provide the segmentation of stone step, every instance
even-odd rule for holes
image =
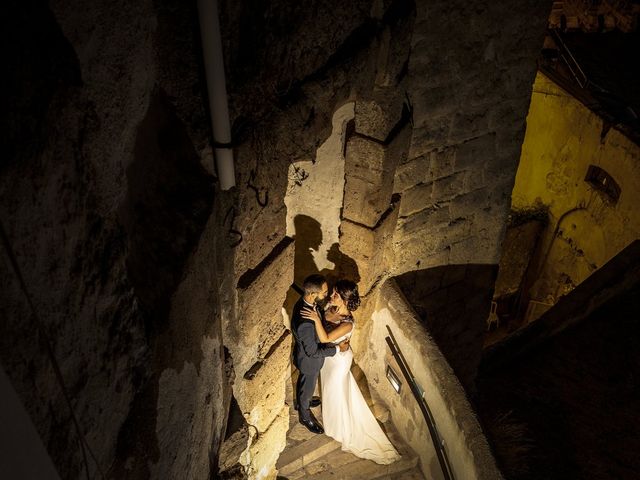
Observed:
[[[400,460],[390,465],[380,465],[370,461],[361,459],[340,449],[341,445],[326,435],[315,435],[298,423],[297,412],[290,408],[290,428],[287,434],[287,446],[277,461],[278,477],[289,480],[301,480],[312,479],[316,480],[353,479],[419,480],[425,478],[419,468],[417,455],[402,440],[389,418],[385,408],[375,406],[372,410],[374,414],[382,424],[386,434],[402,456]],[[291,405],[293,385],[290,384],[287,391],[287,402]],[[321,420],[321,407],[314,410],[315,416]],[[366,382],[364,375],[359,372],[360,382]],[[366,387],[360,386],[366,393]]]
[[[397,478],[397,474],[412,470],[416,468],[418,461],[418,456],[404,456],[399,460],[389,465],[380,465],[368,460],[359,459],[355,461],[342,466],[333,468],[329,471],[323,471],[313,475],[308,475],[303,478],[311,480],[348,480],[363,479],[370,480],[384,478],[390,476]]]
[[[340,444],[331,438],[325,435],[314,435],[313,437],[292,448],[285,450],[278,460],[276,467],[281,475],[287,476],[332,452],[340,448]]]
[[[294,472],[286,477],[289,480],[307,479],[310,476],[319,474],[323,472],[331,471],[336,468],[339,468],[343,466],[360,460],[359,458],[349,453],[337,450],[315,461],[301,469]]]

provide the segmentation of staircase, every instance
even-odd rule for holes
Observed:
[[[312,480],[392,479],[397,480],[421,480],[425,478],[418,465],[418,457],[412,450],[403,443],[390,420],[382,425],[391,442],[403,457],[390,465],[380,465],[368,460],[361,459],[347,452],[341,451],[339,443],[325,435],[317,435],[310,432],[298,422],[298,414],[293,408],[293,390],[291,382],[287,382],[287,402],[290,406],[290,426],[287,436],[287,446],[281,454],[277,464],[278,474],[278,479],[295,480],[299,479]],[[321,407],[313,409],[315,417],[321,420]],[[359,385],[362,380],[357,378]],[[366,397],[366,392],[363,388]]]

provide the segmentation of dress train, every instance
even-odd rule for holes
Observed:
[[[380,464],[390,464],[401,457],[388,439],[369,408],[350,370],[353,358],[353,354],[350,349],[325,359],[321,372],[322,398],[322,414],[324,429],[326,434],[342,444],[342,450],[350,452],[361,458],[368,459]]]

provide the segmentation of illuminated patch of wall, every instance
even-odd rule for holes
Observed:
[[[517,209],[527,208],[541,203],[549,207],[550,222],[541,240],[538,279],[530,292],[533,299],[554,303],[557,298],[582,281],[640,235],[640,213],[637,207],[640,203],[640,148],[617,130],[611,129],[601,142],[603,120],[542,74],[538,72],[534,85],[521,157],[512,196],[512,208]],[[607,196],[584,180],[590,165],[594,165],[606,171],[619,185],[621,192],[617,202],[610,201]]]

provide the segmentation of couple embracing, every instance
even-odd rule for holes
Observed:
[[[327,282],[323,276],[315,274],[306,278],[303,285],[304,293],[294,307],[291,326],[295,341],[293,356],[294,364],[299,371],[296,387],[296,406],[301,424],[314,433],[325,433],[342,444],[342,450],[350,452],[359,457],[371,460],[381,464],[388,464],[398,459],[399,455],[382,430],[369,408],[350,370],[353,358],[349,343],[354,327],[353,313],[361,303],[356,284],[348,280],[338,280],[330,296]],[[321,405],[324,430],[309,408]],[[321,380],[321,401],[313,394],[319,375]]]

